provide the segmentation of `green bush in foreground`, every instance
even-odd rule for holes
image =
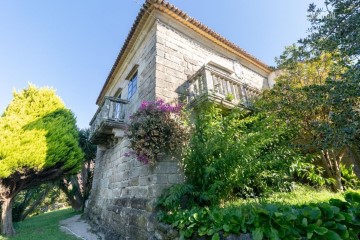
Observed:
[[[251,233],[254,240],[267,239],[325,239],[329,240],[336,239],[359,239],[360,229],[360,192],[346,192],[344,201],[337,199],[331,199],[326,203],[319,203],[300,206],[285,205],[279,204],[256,204],[242,205],[238,207],[218,208],[201,208],[195,207],[190,210],[176,211],[169,213],[160,212],[159,216],[161,221],[171,224],[179,230],[181,235],[181,239],[193,237],[210,236],[214,239],[220,239],[220,235],[225,235],[233,234],[238,235],[242,233]]]
[[[240,109],[234,109],[226,113],[219,107],[210,103],[203,103],[194,115],[194,126],[192,130],[192,135],[182,162],[186,179],[186,184],[174,187],[160,200],[163,206],[178,205],[183,200],[187,201],[187,205],[211,206],[234,197],[255,197],[276,191],[290,191],[294,180],[295,171],[301,168],[298,163],[305,163],[309,160],[299,153],[297,149],[289,144],[292,135],[284,122],[279,122],[271,116]]]

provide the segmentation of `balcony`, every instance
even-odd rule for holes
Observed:
[[[126,126],[124,122],[125,116],[125,107],[127,103],[126,100],[110,97],[105,97],[104,103],[100,106],[92,119],[90,123],[90,133],[89,140],[95,144],[103,144],[109,142],[109,138],[110,140],[114,134],[113,130],[120,129],[124,130]]]
[[[247,108],[251,108],[253,100],[259,95],[261,91],[248,85],[243,83],[236,79],[230,76],[229,74],[209,65],[205,65],[189,79],[188,92],[188,101],[191,107],[203,101],[208,100],[221,104],[223,107],[231,109],[237,106],[241,106]]]

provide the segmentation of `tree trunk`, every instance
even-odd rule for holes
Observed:
[[[94,168],[94,161],[92,160],[88,160],[90,161],[87,161],[83,164],[81,172],[81,178],[82,191],[81,191],[84,202],[88,199],[92,187],[92,183]]]
[[[65,179],[61,179],[59,183],[59,185],[60,189],[64,192],[68,199],[72,208],[77,211],[83,210],[83,198],[79,190],[80,189],[74,189],[76,190],[72,191],[68,188],[73,187],[79,187],[77,186],[71,186],[67,180]]]
[[[331,178],[335,181],[332,184],[332,190],[335,192],[343,191],[343,186],[341,180],[341,176],[340,163],[342,155],[343,154],[339,154],[335,155],[333,151],[323,150],[322,153],[323,166],[327,175],[329,175],[327,177]]]
[[[336,192],[345,190],[344,189],[342,182],[342,178],[340,164],[344,155],[346,151],[346,147],[344,147],[337,152],[333,150],[332,153],[333,157],[332,161],[334,162],[334,174],[335,182],[334,186]]]
[[[3,199],[2,206],[1,226],[1,234],[6,236],[10,236],[15,234],[16,233],[13,227],[12,216],[12,211],[13,197],[11,197]]]
[[[340,166],[338,165],[335,166],[336,169],[334,173],[334,177],[332,177],[336,180],[335,181],[333,185],[333,190],[336,192],[342,191],[344,190],[341,180],[341,173]]]
[[[42,193],[40,197],[38,197],[35,201],[26,211],[22,212],[19,218],[20,221],[26,220],[24,219],[37,208],[42,202],[45,198],[49,192],[50,191],[50,187],[47,187]]]
[[[94,169],[94,161],[85,161],[82,165],[81,172],[76,175],[71,176],[66,178],[65,177],[60,180],[59,185],[60,189],[64,192],[68,199],[71,205],[74,210],[83,210],[85,202],[89,195],[91,189],[93,173]]]
[[[359,150],[357,146],[351,146],[350,148],[349,146],[350,155],[353,166],[354,164],[353,170],[354,172],[360,180],[360,154]]]

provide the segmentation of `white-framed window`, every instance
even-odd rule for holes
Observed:
[[[129,80],[128,89],[128,100],[134,95],[137,89],[137,80],[138,76],[137,71],[136,71]]]

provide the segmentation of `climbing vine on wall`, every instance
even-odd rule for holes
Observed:
[[[159,155],[163,153],[172,155],[180,153],[189,137],[189,133],[185,116],[182,105],[173,105],[166,103],[161,99],[154,101],[143,101],[139,108],[131,117],[129,129],[127,135],[130,140],[130,144],[133,152],[125,154],[128,156],[132,154],[135,154],[138,160],[146,164],[155,164],[156,160],[158,159]]]

